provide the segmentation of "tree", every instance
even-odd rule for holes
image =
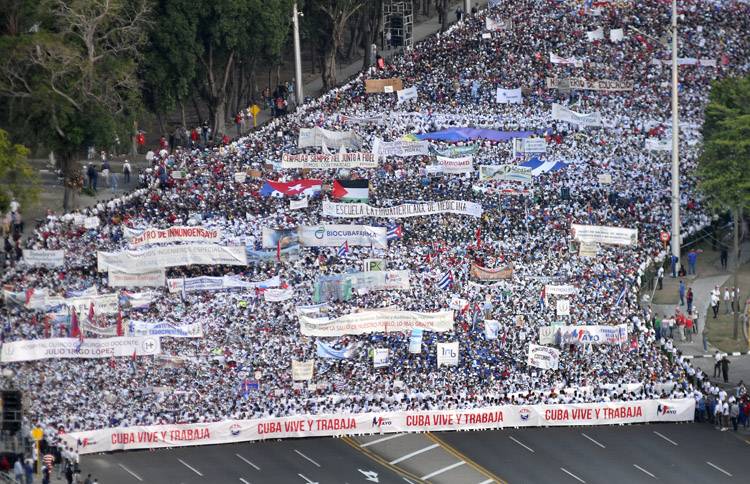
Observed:
[[[7,213],[12,198],[17,198],[23,207],[27,202],[37,201],[39,192],[37,187],[38,177],[33,169],[26,161],[29,151],[26,147],[12,143],[7,136],[7,132],[0,130],[0,213]]]
[[[701,178],[699,189],[708,194],[715,207],[728,208],[732,211],[734,230],[733,242],[734,266],[734,287],[738,287],[739,257],[739,220],[743,210],[750,206],[750,78],[727,78],[721,81],[712,82],[709,102],[705,111],[705,122],[703,126],[703,149],[699,162],[698,174]],[[735,311],[734,321],[734,339],[739,339],[739,311]],[[735,295],[735,304],[739,305],[739,296]]]
[[[311,5],[311,10],[318,13],[315,18],[318,25],[318,38],[323,55],[322,78],[324,92],[334,88],[337,82],[336,74],[337,58],[344,44],[344,32],[350,19],[366,2],[355,0],[318,0]]]
[[[47,0],[37,12],[42,27],[35,33],[18,37],[0,36],[0,96],[8,100],[4,114],[19,137],[34,139],[57,154],[58,167],[62,170],[65,180],[64,209],[74,207],[82,179],[80,165],[76,157],[89,145],[110,146],[116,131],[125,132],[130,128],[140,105],[140,84],[136,74],[139,47],[145,38],[143,32],[151,6],[149,0]]]

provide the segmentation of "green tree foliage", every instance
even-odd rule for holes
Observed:
[[[144,32],[151,6],[149,0],[45,0],[33,14],[40,25],[39,31],[19,36],[3,35],[0,39],[0,95],[7,100],[2,113],[17,137],[36,142],[55,152],[66,181],[65,208],[71,208],[81,182],[79,164],[76,158],[89,145],[110,146],[116,130],[127,133],[140,105],[140,85],[137,75],[138,49],[145,39]]]
[[[698,174],[701,178],[700,189],[708,195],[712,203],[716,208],[732,210],[734,222],[734,261],[738,261],[739,231],[739,218],[742,212],[750,206],[750,78],[727,78],[711,84],[710,101],[705,110],[705,122],[703,128],[703,150],[699,162]],[[734,318],[734,338],[737,339],[739,334],[739,311]],[[739,265],[735,263],[734,272],[734,286],[738,287],[738,271]]]
[[[8,137],[8,133],[0,129],[0,213],[7,213],[11,200],[14,196],[23,206],[30,202],[37,201],[39,191],[37,187],[38,178],[34,170],[26,161],[29,151],[26,147],[12,143]]]

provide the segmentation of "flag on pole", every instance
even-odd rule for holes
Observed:
[[[121,311],[118,307],[117,329],[117,336],[120,337],[123,335],[122,328],[122,324]]]
[[[480,307],[477,302],[475,304],[473,318],[472,325],[472,329],[473,331],[476,326],[477,320],[478,320],[478,316],[480,313]]]
[[[78,322],[78,319],[75,310],[75,308],[72,308],[72,314],[70,328],[70,336],[71,338],[75,338],[79,336],[80,330]]]
[[[136,370],[135,365],[137,354],[136,355],[136,351],[134,348],[134,352],[131,358],[130,364],[132,373],[135,374]]]
[[[615,307],[619,307],[624,298],[627,293],[627,283],[626,283],[623,288],[618,297],[615,303]]]
[[[90,303],[90,307],[88,317],[88,322],[93,325],[95,320],[94,308],[94,304],[92,300]]]
[[[349,253],[348,241],[345,241],[339,248],[337,252],[338,257],[342,257],[347,254]]]
[[[477,249],[478,248],[481,247],[482,243],[481,236],[481,225],[477,230],[476,235],[475,233]]]
[[[389,240],[398,239],[402,237],[402,229],[401,225],[397,226],[392,225],[388,227],[387,236],[387,240]]]
[[[638,343],[637,338],[634,338],[631,342],[629,349],[629,353],[634,353],[638,351]]]
[[[442,276],[438,283],[438,287],[439,287],[443,290],[447,290],[454,282],[451,269]]]
[[[277,242],[277,248],[276,255],[277,261],[280,261],[281,255],[281,250],[280,243],[281,245],[281,240],[280,238]],[[184,285],[183,286],[184,288]]]
[[[500,345],[501,348],[504,348],[506,342],[507,330],[504,330],[501,340]]]
[[[45,325],[45,338],[49,338],[49,331],[50,327],[49,322],[49,316],[47,315],[46,314],[44,319]]]

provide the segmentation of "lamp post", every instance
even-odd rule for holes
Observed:
[[[678,118],[679,114],[678,107],[678,68],[677,15],[676,0],[672,0],[672,23],[671,27],[672,43],[672,150],[671,179],[671,206],[672,210],[671,223],[671,230],[672,234],[671,243],[672,255],[677,257],[675,271],[679,271],[680,265],[680,252],[681,248],[680,225],[680,205],[679,182],[679,131]]]
[[[295,69],[295,92],[297,105],[301,105],[304,101],[304,97],[302,79],[302,73],[301,56],[299,32],[299,17],[304,14],[298,12],[296,1],[293,6],[293,35],[294,47]]]

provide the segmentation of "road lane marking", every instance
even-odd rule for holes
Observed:
[[[239,478],[239,480],[245,484],[250,484],[249,482],[242,478]]]
[[[676,446],[678,445],[678,444],[665,436],[658,432],[654,431],[654,433],[662,438],[667,441],[671,443]]]
[[[656,478],[656,476],[648,471],[639,466],[635,464],[633,464],[634,467],[647,474],[653,478]]]
[[[480,483],[477,484],[490,484],[496,482],[492,479],[489,479]]]
[[[509,438],[515,442],[519,445],[523,447],[529,451],[533,453],[535,452],[534,450],[522,443],[513,437],[511,435]]]
[[[733,475],[710,462],[706,461],[707,463],[708,464],[716,469],[730,477]]]
[[[364,444],[359,444],[362,446],[360,447],[365,447],[393,439],[403,436],[407,434],[395,434],[393,435],[392,435],[371,441]]]
[[[204,475],[181,459],[176,459],[188,468],[197,474],[202,477]]]
[[[507,484],[506,482],[495,475],[461,453],[443,441],[434,434],[432,433],[425,433],[426,436],[440,445],[442,449],[448,452],[460,460],[462,460],[481,474],[491,479],[490,482],[494,482],[502,484]]]
[[[390,469],[411,484],[431,484],[421,479],[414,474],[399,467],[392,465],[382,457],[372,452],[371,450],[364,448],[350,437],[345,436],[340,438],[346,443],[372,460],[385,467]]]
[[[429,446],[411,453],[403,456],[390,462],[390,464],[394,465],[415,456],[428,451],[437,447],[439,447],[439,444],[434,444]]]
[[[606,448],[606,447],[597,441],[590,437],[584,433],[581,433],[581,435],[602,448]]]
[[[245,462],[253,467],[258,471],[262,470],[256,465],[247,459],[242,456],[238,454],[236,454],[236,456]]]
[[[299,451],[295,449],[295,452],[299,455],[312,463],[318,467],[321,467],[321,465],[316,462],[312,459],[305,455]]]
[[[458,467],[467,463],[463,461],[460,461],[454,464],[443,468],[431,473],[421,477],[426,480],[430,478]]]
[[[119,466],[130,474],[134,477],[140,481],[143,481],[143,479],[139,477],[139,476],[129,469],[122,464],[120,463],[118,463]]]
[[[560,468],[562,471],[579,481],[585,484],[585,481],[584,481],[575,475],[563,468]]]
[[[305,476],[300,473],[301,474],[297,474],[301,477],[309,484],[318,484],[318,483],[309,479]]]

